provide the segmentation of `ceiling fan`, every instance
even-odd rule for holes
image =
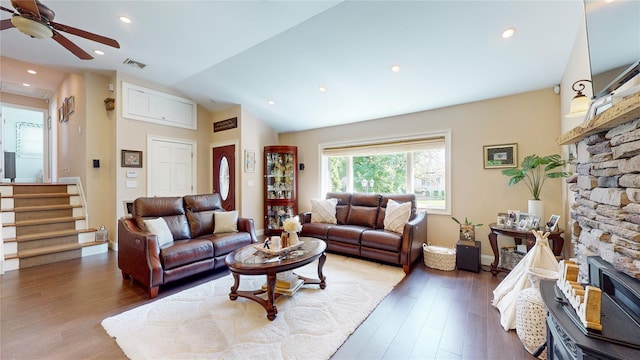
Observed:
[[[12,13],[12,18],[0,20],[0,31],[14,27],[23,33],[32,37],[42,39],[51,38],[67,49],[79,58],[85,60],[93,59],[93,57],[61,34],[60,31],[81,37],[116,48],[120,48],[119,44],[116,40],[58,23],[52,21],[55,16],[55,12],[37,0],[11,0],[11,4],[15,8],[17,12],[7,8],[0,6],[0,9]]]

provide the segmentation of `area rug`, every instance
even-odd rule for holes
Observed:
[[[114,338],[129,359],[328,359],[404,276],[402,268],[337,255],[329,253],[323,271],[327,279],[327,287],[321,291],[317,285],[305,285],[293,296],[280,296],[276,302],[278,310],[277,318],[273,321],[268,321],[264,308],[255,302],[244,298],[231,301],[228,294],[233,282],[231,275],[209,282],[103,320],[102,325],[109,335]],[[240,289],[258,289],[265,281],[265,276],[241,276]],[[317,261],[297,270],[299,274],[317,278]]]

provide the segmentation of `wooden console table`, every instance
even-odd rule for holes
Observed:
[[[491,247],[494,254],[494,260],[491,264],[491,271],[494,277],[500,272],[508,272],[509,270],[498,267],[500,258],[500,254],[497,243],[497,236],[500,235],[513,238],[517,246],[518,245],[522,244],[524,239],[528,252],[535,243],[536,239],[531,230],[525,231],[514,228],[510,228],[499,226],[495,223],[489,224],[490,232],[488,236]],[[561,256],[564,240],[561,235],[565,231],[559,228],[557,231],[551,232],[548,238],[552,243],[552,250],[555,256]]]

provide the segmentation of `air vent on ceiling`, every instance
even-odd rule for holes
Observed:
[[[142,69],[147,66],[146,65],[137,61],[128,58],[122,63],[133,67],[138,67],[136,68]]]

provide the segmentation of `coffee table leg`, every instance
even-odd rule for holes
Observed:
[[[231,287],[229,296],[232,301],[237,299],[238,297],[237,290],[239,287],[239,281],[240,283],[239,275],[235,273],[232,273],[234,280],[234,285]]]
[[[326,279],[322,272],[323,267],[326,260],[326,253],[323,252],[319,259],[318,260],[318,276],[320,281],[319,285],[321,289],[325,289],[326,287]]]
[[[272,321],[276,318],[277,310],[275,303],[275,298],[276,276],[276,272],[272,273],[267,273],[267,292],[268,300],[266,305],[265,303],[265,307],[267,311],[267,318]]]

